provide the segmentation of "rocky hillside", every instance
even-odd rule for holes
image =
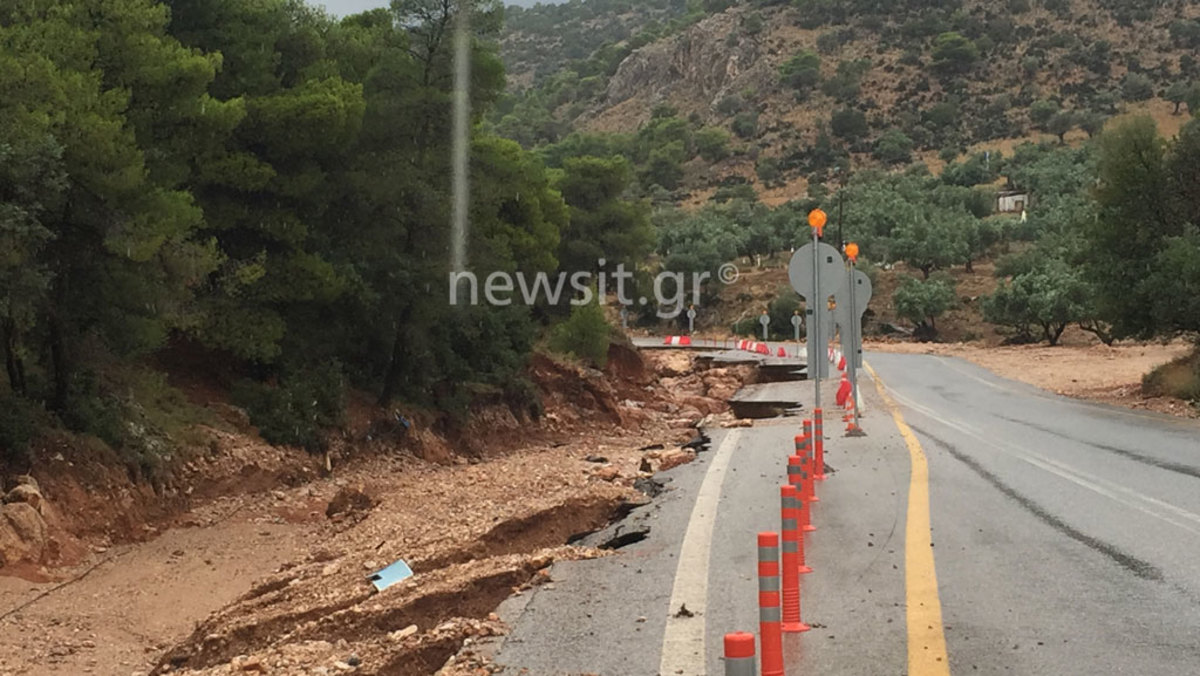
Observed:
[[[833,179],[837,167],[900,164],[919,158],[935,170],[964,151],[988,148],[1003,152],[1024,139],[1082,138],[1098,131],[1109,117],[1128,112],[1150,112],[1176,130],[1190,101],[1198,108],[1200,68],[1194,55],[1200,44],[1200,3],[1117,3],[1106,0],[1014,0],[1001,4],[970,1],[943,3],[909,2],[883,10],[860,0],[806,0],[787,6],[743,2],[679,26],[648,42],[641,36],[612,44],[540,81],[540,88],[522,95],[525,117],[539,104],[555,122],[537,141],[556,142],[571,131],[632,132],[648,122],[657,106],[668,104],[697,126],[720,126],[733,137],[730,157],[719,161],[720,170],[691,171],[686,186],[694,193],[736,173],[758,184],[760,191],[790,197],[802,194],[806,181]],[[549,44],[563,34],[557,25],[545,36],[518,22],[506,43]],[[565,14],[602,3],[586,1],[557,8]],[[587,74],[599,61],[608,66],[609,75]],[[509,64],[520,74],[530,66],[523,61]]]

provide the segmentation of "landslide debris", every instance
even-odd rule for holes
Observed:
[[[337,471],[325,512],[332,517],[319,525],[310,553],[261,580],[252,590],[199,624],[194,632],[162,654],[154,667],[156,673],[231,674],[261,670],[268,673],[337,673],[348,668],[364,674],[485,673],[488,665],[472,657],[472,640],[507,631],[491,612],[503,599],[549,582],[548,567],[556,560],[605,556],[646,536],[645,529],[617,527],[613,536],[594,548],[566,544],[615,522],[665,488],[652,475],[694,460],[695,426],[730,419],[724,397],[738,389],[748,374],[731,368],[693,372],[688,354],[670,353],[645,357],[630,349],[611,362],[608,374],[542,357],[534,362],[535,381],[544,394],[542,421],[519,430],[499,428],[491,431],[491,448],[477,438],[470,459],[441,464],[407,456],[381,456]],[[368,575],[402,558],[415,575],[378,593],[369,582]]]

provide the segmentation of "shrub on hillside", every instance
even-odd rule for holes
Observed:
[[[940,34],[935,40],[932,54],[934,68],[942,74],[959,74],[969,71],[980,58],[980,51],[974,42],[959,33],[951,31]]]
[[[596,301],[585,305],[574,306],[569,317],[554,327],[550,332],[549,345],[552,350],[564,354],[570,354],[587,361],[598,368],[605,368],[612,330],[605,317],[602,306]]]
[[[1124,100],[1132,102],[1144,101],[1154,96],[1154,88],[1153,83],[1148,76],[1140,73],[1135,73],[1131,72],[1124,77],[1121,83],[1121,95]]]
[[[910,137],[898,130],[888,130],[876,142],[873,153],[874,157],[881,162],[889,164],[900,164],[909,162],[914,148],[914,142]]]
[[[797,91],[798,96],[805,95],[820,82],[820,57],[813,51],[804,51],[795,55],[782,65],[780,69],[780,77],[783,84]]]
[[[341,365],[334,362],[312,367],[285,378],[278,386],[246,380],[236,384],[232,393],[233,401],[246,410],[251,422],[259,431],[264,440],[272,444],[297,446],[312,452],[322,451],[326,446],[325,431],[343,425],[345,407],[343,379]]]
[[[709,162],[717,162],[729,157],[729,146],[730,134],[719,128],[704,128],[696,133],[694,139],[697,152],[703,159]]]
[[[758,117],[757,113],[749,112],[743,112],[736,116],[731,126],[735,134],[744,139],[751,138],[757,134],[758,128]]]

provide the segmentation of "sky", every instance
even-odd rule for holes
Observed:
[[[390,4],[389,0],[309,0],[311,4],[323,4],[330,13],[336,16],[344,16],[379,7],[385,7]],[[504,5],[513,4],[525,6],[535,5],[538,0],[505,0]],[[539,0],[545,4],[554,4],[562,0]]]

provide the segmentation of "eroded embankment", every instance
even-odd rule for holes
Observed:
[[[480,414],[458,437],[440,436],[426,428],[415,445],[390,446],[387,439],[358,440],[335,450],[332,475],[312,475],[193,502],[180,521],[194,527],[121,550],[120,558],[2,623],[8,636],[33,638],[36,647],[0,640],[0,671],[17,674],[166,672],[219,673],[318,673],[353,666],[358,673],[431,674],[455,654],[460,665],[474,636],[505,631],[490,613],[506,596],[547,580],[545,570],[555,559],[602,556],[607,552],[565,544],[622,516],[658,488],[650,478],[657,471],[693,459],[697,426],[732,422],[726,403],[747,379],[747,369],[695,367],[690,355],[668,354],[646,357],[617,346],[605,373],[539,357],[530,371],[542,392],[544,415],[536,420],[498,405]],[[377,594],[366,575],[400,558],[413,565],[415,577]],[[137,600],[99,587],[124,568],[122,562],[154,563],[153,579],[124,581]],[[214,446],[197,466],[228,463],[225,446]],[[252,585],[246,582],[258,558],[264,572],[290,560]],[[195,534],[183,547],[167,544],[179,532]],[[642,535],[630,532],[603,546],[617,547]],[[131,614],[171,621],[130,623]],[[213,598],[236,599],[211,613]],[[64,613],[79,620],[57,625]],[[236,446],[253,456],[253,444]]]

